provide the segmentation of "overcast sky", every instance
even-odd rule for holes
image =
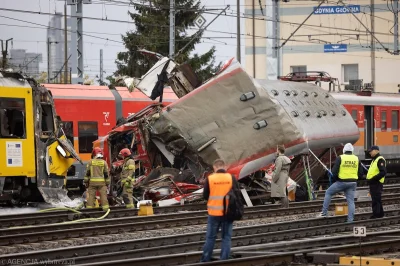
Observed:
[[[128,31],[134,30],[134,26],[130,18],[127,14],[128,10],[134,11],[133,7],[104,0],[93,0],[93,4],[84,6],[83,12],[84,16],[89,17],[105,18],[126,21],[126,23],[106,22],[84,19],[83,26],[83,30],[89,34],[95,36],[109,39],[114,41],[108,41],[87,36],[84,36],[84,58],[85,74],[89,74],[92,79],[99,71],[99,51],[103,48],[104,68],[106,72],[106,76],[111,74],[116,69],[114,61],[117,53],[124,50],[120,34],[124,34]],[[0,39],[7,40],[5,39],[14,38],[12,49],[25,49],[29,52],[39,53],[43,53],[43,61],[40,66],[44,72],[47,68],[46,29],[51,15],[35,14],[30,14],[0,10]],[[236,56],[236,18],[227,16],[220,16],[217,20],[213,22],[203,36],[207,37],[218,36],[223,36],[229,38],[215,39],[204,38],[202,43],[197,45],[195,52],[200,53],[208,51],[215,44],[217,51],[216,61],[223,61]],[[64,11],[64,1],[56,0],[0,0],[1,3],[0,8],[20,10],[27,10],[36,12],[51,13]],[[231,5],[230,10],[226,14],[236,14],[236,0],[201,0],[202,5],[204,5],[208,8],[222,8],[227,5]],[[208,23],[216,16],[205,13],[205,17]],[[244,63],[244,44],[242,39],[241,53],[242,55],[242,63]],[[224,34],[213,32],[218,31],[230,32],[233,34]],[[113,0],[119,2],[129,2],[129,0]],[[244,12],[243,0],[242,2],[241,11]],[[242,34],[244,21],[242,18]],[[70,9],[68,6],[68,14],[70,14]]]

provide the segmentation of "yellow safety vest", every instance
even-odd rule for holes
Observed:
[[[375,176],[380,172],[377,164],[380,159],[383,159],[385,162],[385,160],[381,155],[374,160],[372,162],[369,168],[366,179],[368,180],[373,178]],[[382,177],[379,181],[380,183],[384,183],[385,177]]]
[[[358,172],[359,160],[357,156],[352,154],[342,154],[344,155],[340,155],[341,161],[338,176],[341,179],[358,179]]]

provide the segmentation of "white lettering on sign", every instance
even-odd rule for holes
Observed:
[[[7,141],[6,144],[6,153],[7,167],[22,167],[23,160],[22,155],[22,142]]]
[[[314,8],[314,14],[341,14],[356,13],[360,13],[360,5],[351,5],[353,6],[343,7],[337,7],[333,6],[319,7],[318,9]]]
[[[103,125],[105,126],[109,126],[110,124],[108,121],[108,120],[110,113],[111,112],[103,112],[104,117],[105,121],[104,123],[103,121]]]

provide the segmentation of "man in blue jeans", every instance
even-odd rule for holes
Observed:
[[[239,188],[239,185],[235,177],[226,172],[226,167],[224,161],[220,159],[216,159],[213,164],[214,173],[208,177],[204,185],[203,195],[204,199],[208,200],[207,204],[208,214],[208,219],[206,237],[206,241],[203,249],[203,253],[201,258],[201,262],[207,262],[211,260],[217,234],[220,228],[222,237],[220,260],[227,260],[230,255],[231,241],[233,221],[225,219],[224,214],[223,199],[233,187],[236,192]]]
[[[344,154],[337,157],[333,168],[332,172],[334,183],[326,190],[323,206],[322,212],[317,217],[326,217],[328,212],[329,205],[331,201],[332,196],[339,192],[344,192],[346,199],[348,207],[348,211],[347,222],[351,223],[354,219],[355,207],[354,200],[355,192],[357,185],[357,179],[363,175],[363,171],[359,160],[357,156],[353,154],[354,148],[351,143],[347,143],[344,147],[343,152]]]

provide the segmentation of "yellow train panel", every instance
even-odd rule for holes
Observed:
[[[67,159],[64,157],[62,155],[57,149],[57,147],[61,145],[58,143],[60,142],[56,141],[47,147],[46,160],[46,162],[48,162],[46,166],[47,167],[50,174],[54,174],[58,176],[66,176],[68,168],[73,164],[75,160],[68,151],[62,149],[66,154],[64,155],[68,158],[69,157],[71,158]],[[67,139],[65,138],[67,137],[63,136],[59,139]]]
[[[0,145],[1,149],[0,156],[0,176],[19,176],[36,177],[36,169],[35,146],[33,113],[32,87],[6,87],[0,86],[0,119],[1,123],[0,140]]]

